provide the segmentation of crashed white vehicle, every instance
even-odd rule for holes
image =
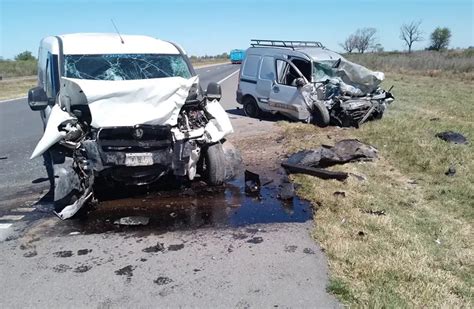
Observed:
[[[242,104],[246,115],[253,117],[260,117],[262,112],[279,113],[292,119],[314,123],[323,127],[331,123],[340,126],[358,126],[368,120],[381,118],[387,105],[394,99],[390,91],[385,91],[379,87],[384,78],[384,74],[380,72],[373,72],[364,67],[346,60],[343,56],[327,49],[319,42],[300,41],[252,40],[241,69],[238,87],[236,94],[238,102]]]
[[[176,44],[144,36],[108,34],[68,34],[44,38],[39,46],[38,86],[28,92],[28,101],[32,110],[40,110],[45,126],[44,134],[34,150],[31,159],[43,155],[54,177],[54,199],[55,213],[62,219],[71,218],[93,198],[96,180],[105,180],[107,184],[148,185],[166,175],[173,175],[178,178],[192,180],[198,174],[211,185],[221,185],[226,177],[226,165],[223,147],[224,137],[233,131],[229,118],[218,101],[221,95],[220,85],[210,83],[205,96],[200,89],[198,78],[184,51]]]

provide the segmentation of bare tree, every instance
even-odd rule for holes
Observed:
[[[340,45],[346,52],[351,53],[356,47],[357,40],[355,35],[353,34],[352,34],[344,41],[345,42],[340,44]]]
[[[400,39],[404,41],[408,48],[408,52],[411,53],[413,43],[421,41],[425,38],[422,37],[422,32],[419,28],[421,24],[421,21],[412,21],[411,23],[407,24],[403,24],[400,29]]]
[[[363,29],[358,29],[355,34],[356,44],[356,49],[361,53],[363,53],[376,44],[376,39],[375,35],[376,33],[376,29],[374,28],[361,28]]]

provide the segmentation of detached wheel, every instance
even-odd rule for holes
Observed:
[[[313,104],[312,122],[318,126],[321,127],[325,127],[329,124],[330,120],[330,117],[329,112],[327,108],[324,104],[323,102],[317,101]]]
[[[243,105],[244,111],[246,115],[253,118],[257,118],[260,116],[261,112],[260,108],[258,107],[257,103],[253,97],[246,97],[243,103]]]
[[[203,165],[204,175],[203,175],[207,183],[212,186],[218,186],[223,184],[225,179],[225,158],[223,149],[221,143],[217,143],[212,145],[208,146],[204,154],[204,160]]]

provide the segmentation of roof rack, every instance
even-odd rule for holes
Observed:
[[[290,48],[294,50],[295,48],[308,47],[313,47],[324,48],[324,47],[321,42],[313,41],[297,41],[275,40],[269,40],[255,39],[251,39],[251,43],[250,43],[252,47],[279,47]]]

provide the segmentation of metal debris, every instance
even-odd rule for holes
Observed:
[[[123,217],[113,222],[115,223],[113,224],[120,225],[134,226],[143,225],[148,225],[149,221],[149,219],[148,217],[138,216],[130,216],[128,217]]]
[[[436,134],[435,136],[447,142],[453,143],[456,144],[468,144],[468,141],[466,137],[461,134],[457,132],[449,131],[444,131],[446,132],[441,132]]]
[[[445,173],[446,176],[451,176],[449,177],[455,176],[456,172],[456,169],[454,165],[451,165]]]
[[[248,194],[258,194],[260,190],[261,187],[260,178],[258,174],[245,170],[245,192]]]

